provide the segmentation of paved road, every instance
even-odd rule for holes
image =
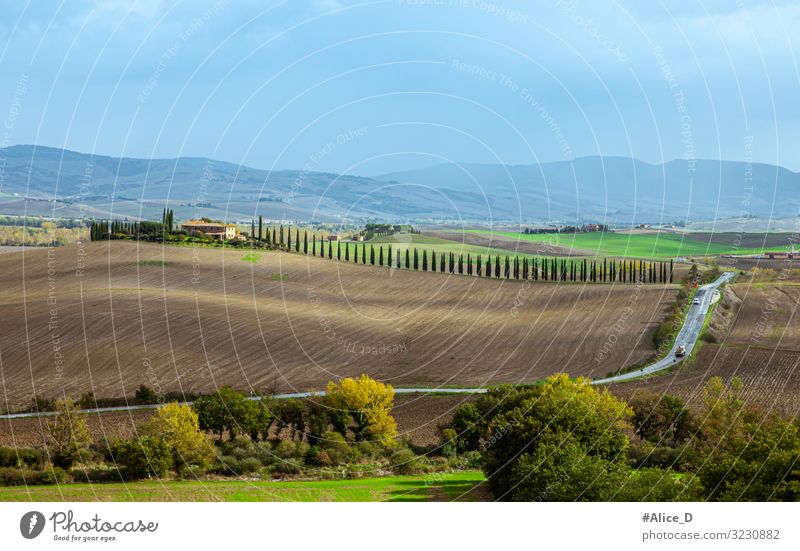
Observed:
[[[629,380],[666,369],[680,362],[683,358],[675,358],[674,353],[678,345],[682,344],[686,346],[687,357],[694,348],[712,300],[713,291],[734,277],[735,272],[726,272],[715,281],[700,287],[695,296],[700,300],[700,304],[691,306],[685,322],[679,333],[675,344],[666,357],[642,369],[616,376],[592,381],[592,385],[598,385]],[[396,388],[395,394],[423,394],[427,393],[444,394],[479,394],[488,392],[486,388]],[[83,411],[90,413],[149,410],[157,408],[157,405],[135,405],[131,406],[110,407],[89,409]],[[278,394],[272,397],[278,399],[303,398],[325,395],[325,391]],[[4,415],[0,415],[0,419],[24,418],[55,415],[55,412],[44,412],[40,413],[23,413]],[[250,399],[259,400],[259,396]]]
[[[592,385],[598,385],[626,381],[667,369],[681,362],[684,358],[675,358],[675,351],[679,345],[685,345],[687,357],[695,347],[704,323],[705,317],[711,305],[713,297],[713,292],[723,284],[728,282],[735,276],[735,272],[726,272],[713,282],[699,287],[695,296],[699,300],[699,304],[692,304],[674,345],[665,357],[652,364],[641,369],[615,376],[592,381]]]

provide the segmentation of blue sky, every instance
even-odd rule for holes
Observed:
[[[103,0],[46,1],[6,2],[0,8],[0,116],[4,121],[1,145],[31,143],[103,154],[139,157],[203,156],[265,168],[293,168],[367,175],[419,167],[446,161],[524,164],[594,155],[632,156],[650,162],[692,157],[766,162],[800,171],[799,144],[800,68],[794,52],[800,43],[800,6],[789,2],[674,1],[632,2],[465,0],[297,0],[283,1],[196,0],[180,2]]]

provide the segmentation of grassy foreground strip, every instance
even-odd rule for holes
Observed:
[[[0,502],[42,501],[47,502],[70,501],[158,502],[167,501],[189,502],[200,501],[222,501],[239,502],[252,501],[271,502],[284,501],[317,502],[321,501],[342,502],[394,501],[401,502],[448,501],[477,501],[484,493],[482,487],[486,477],[479,471],[461,471],[461,472],[328,481],[250,481],[236,480],[214,481],[143,481],[128,483],[76,484],[41,486],[0,487]]]

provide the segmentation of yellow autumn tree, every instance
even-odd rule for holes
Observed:
[[[187,466],[207,467],[214,455],[213,446],[205,433],[199,429],[198,414],[188,405],[171,402],[159,408],[141,430],[145,435],[154,436],[161,439],[171,446],[173,453],[175,465],[180,469]]]
[[[355,424],[351,429],[357,440],[370,440],[388,446],[394,444],[397,433],[397,426],[391,414],[394,396],[394,390],[392,386],[375,380],[365,374],[357,378],[344,378],[338,384],[332,381],[328,383],[326,401],[335,410],[350,416]]]

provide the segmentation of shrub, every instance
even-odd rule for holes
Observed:
[[[455,457],[457,450],[457,432],[451,428],[446,428],[441,431],[440,440],[440,450],[442,455],[446,457]]]
[[[404,448],[393,453],[390,459],[390,467],[393,473],[406,475],[418,472],[422,465],[419,457],[410,449]]]
[[[715,344],[719,343],[719,339],[711,332],[709,331],[705,331],[701,336],[701,340],[708,343]]]
[[[125,478],[132,479],[151,477],[162,477],[169,471],[173,464],[173,451],[170,445],[164,440],[158,437],[145,435],[134,439],[117,443],[114,450],[114,456],[117,463],[125,468]]]
[[[348,463],[351,455],[350,447],[343,436],[339,432],[330,431],[323,434],[322,440],[320,446],[321,450],[328,455],[331,465],[339,465]]]
[[[0,447],[0,467],[16,467],[20,466],[37,467],[41,462],[41,455],[37,450],[30,448],[16,448]]]
[[[0,486],[15,486],[38,485],[57,484],[65,482],[68,478],[67,472],[57,466],[53,468],[41,471],[23,468],[9,467],[2,467],[0,470]]]
[[[252,473],[258,471],[262,467],[262,463],[257,458],[253,457],[248,457],[240,460],[240,467],[239,471],[241,474],[246,473]]]
[[[271,472],[275,474],[282,474],[291,475],[300,474],[302,471],[302,465],[298,461],[289,459],[277,462],[271,468]]]
[[[154,404],[158,403],[158,396],[156,392],[151,388],[143,384],[135,391],[134,400],[137,404]]]

